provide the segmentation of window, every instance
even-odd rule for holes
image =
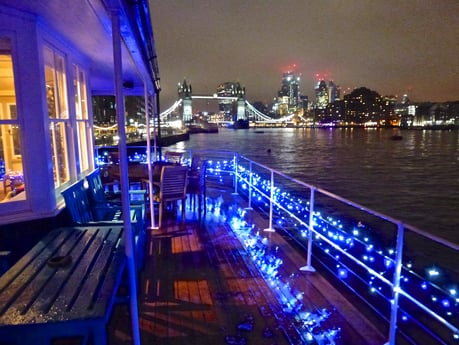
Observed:
[[[0,180],[1,184],[0,191],[0,202],[10,202],[25,199],[26,195],[21,149],[21,127],[18,118],[16,106],[16,99],[12,53],[11,48],[11,43],[10,38],[0,37]]]
[[[45,46],[44,51],[46,87],[47,102],[48,108],[48,115],[50,123],[50,134],[52,150],[53,169],[55,188],[70,180],[69,168],[68,145],[68,139],[67,130],[69,127],[69,118],[67,98],[67,92],[65,63],[64,56]]]
[[[81,172],[90,169],[90,160],[92,159],[89,148],[92,135],[88,117],[88,108],[86,88],[86,79],[84,71],[78,66],[74,64],[74,79],[75,101],[78,147],[78,159]]]

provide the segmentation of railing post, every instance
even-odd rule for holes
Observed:
[[[254,162],[250,161],[249,166],[249,192],[248,201],[248,205],[247,209],[251,210],[252,209],[251,205],[252,193],[252,171],[253,163]]]
[[[269,227],[263,230],[266,231],[273,232],[275,231],[273,227],[272,228],[273,209],[274,190],[274,172],[275,171],[271,170],[271,174],[270,191],[270,200],[269,219]]]
[[[238,194],[238,165],[237,154],[233,156],[234,174],[234,190],[233,194],[236,195]]]
[[[397,241],[395,269],[394,273],[393,282],[393,298],[391,304],[391,313],[389,333],[389,341],[384,345],[395,345],[396,343],[397,317],[400,286],[400,281],[402,265],[402,257],[404,237],[404,227],[402,223],[397,223]]]
[[[306,266],[299,267],[301,271],[304,271],[314,272],[317,271],[313,267],[311,263],[312,253],[313,229],[314,229],[314,206],[315,200],[314,202],[315,194],[315,189],[311,187],[310,192],[309,212],[308,227],[308,234],[307,257],[307,261]]]

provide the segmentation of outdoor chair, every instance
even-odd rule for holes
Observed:
[[[161,175],[159,185],[159,190],[155,191],[154,200],[155,203],[159,204],[159,227],[161,228],[165,210],[167,206],[172,205],[176,213],[176,209],[177,201],[181,200],[182,214],[182,225],[185,221],[186,195],[187,177],[188,171],[188,167],[184,166],[162,166]]]
[[[96,169],[85,177],[88,184],[88,190],[90,201],[97,212],[103,212],[104,208],[121,208],[121,192],[106,191],[105,185],[103,183],[101,177],[100,170]],[[132,209],[136,210],[138,221],[143,221],[145,214],[145,190],[137,189],[139,190],[129,190],[129,194],[130,205]]]
[[[196,197],[198,202],[198,211],[200,216],[204,205],[204,212],[205,214],[206,206],[206,167],[207,165],[205,160],[198,159],[198,165],[191,168],[188,177],[187,194],[191,195],[190,196],[190,208],[196,209]]]
[[[191,160],[190,168],[190,172],[189,175],[197,174],[200,167],[201,161],[202,163],[202,158],[201,156],[197,154],[193,154]]]
[[[178,165],[181,164],[183,153],[181,152],[170,151],[166,151],[164,155],[164,158],[166,162],[178,164]]]

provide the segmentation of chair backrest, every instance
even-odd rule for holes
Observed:
[[[206,179],[206,175],[207,163],[205,160],[201,160],[199,166],[199,182],[200,188],[201,190],[205,190],[206,185],[205,183]]]
[[[97,169],[92,172],[86,176],[86,179],[88,183],[88,190],[90,195],[91,201],[97,204],[103,203],[107,201],[106,199],[105,190],[104,186],[102,182],[99,169]]]
[[[84,180],[79,180],[61,193],[63,196],[65,201],[66,207],[72,218],[75,223],[85,223],[90,222],[94,220],[86,188],[84,184]]]
[[[191,161],[190,168],[191,173],[198,171],[198,170],[200,167],[202,160],[201,156],[196,154],[193,154]]]
[[[186,196],[186,189],[187,179],[188,167],[184,166],[163,166],[161,171],[160,190],[160,197],[161,201],[170,201],[184,199]]]
[[[183,154],[182,152],[168,151],[164,154],[165,161],[168,162],[172,163],[181,164],[181,162]]]

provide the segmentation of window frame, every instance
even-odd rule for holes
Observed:
[[[48,111],[47,117],[49,122],[49,129],[53,168],[53,175],[55,190],[71,181],[72,175],[71,171],[72,153],[70,146],[72,137],[70,132],[71,124],[71,119],[69,115],[69,106],[68,69],[67,59],[65,54],[51,45],[45,44],[42,47],[44,59],[43,60],[43,67],[45,71],[45,79],[52,76],[52,80],[46,80],[46,99]]]

